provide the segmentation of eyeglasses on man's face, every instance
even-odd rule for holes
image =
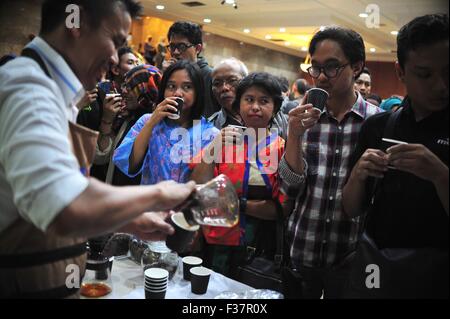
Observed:
[[[167,49],[171,51],[169,52],[173,52],[172,53],[176,51],[177,50],[181,53],[185,52],[188,49],[195,46],[194,44],[182,43],[172,43],[168,45],[167,44]]]
[[[308,68],[307,70],[311,77],[315,78],[315,79],[319,78],[320,74],[323,72],[326,77],[328,78],[332,78],[337,77],[340,71],[348,65],[351,63],[342,64],[344,65],[337,65],[333,63],[334,64],[330,64],[323,66],[314,65]]]
[[[213,79],[212,83],[212,87],[215,89],[219,89],[226,85],[229,87],[237,87],[240,81],[240,79],[232,77],[233,78],[221,79]]]

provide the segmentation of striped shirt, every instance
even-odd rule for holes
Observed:
[[[280,163],[279,171],[282,182],[282,191],[289,195],[297,197],[295,208],[289,219],[287,235],[290,248],[291,261],[294,267],[325,267],[339,263],[346,254],[354,249],[362,224],[360,218],[349,218],[342,210],[342,190],[349,171],[349,158],[355,148],[361,126],[365,120],[372,115],[383,111],[374,105],[367,103],[358,93],[358,97],[352,108],[345,116],[343,120],[339,122],[325,110],[321,115],[318,124],[306,132],[303,138],[303,150],[305,165],[305,172],[303,176],[296,174],[292,171],[283,157]]]

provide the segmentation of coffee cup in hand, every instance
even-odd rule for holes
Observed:
[[[169,111],[172,112],[174,113],[172,114],[167,117],[173,120],[177,120],[180,118],[182,109],[183,109],[184,101],[182,98],[178,97],[175,98],[175,99],[177,103],[177,106],[175,106],[177,110],[176,112],[171,110]]]
[[[171,214],[169,222],[175,229],[175,234],[171,235],[166,238],[166,244],[168,248],[179,253],[183,253],[191,242],[200,227],[199,225],[189,225],[184,217],[183,213],[176,213],[172,215]]]
[[[320,109],[321,113],[324,109],[326,105],[327,100],[329,96],[328,92],[322,89],[318,88],[313,88],[307,91],[307,104],[312,104],[314,108]]]

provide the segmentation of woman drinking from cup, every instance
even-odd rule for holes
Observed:
[[[253,73],[242,80],[237,88],[236,95],[233,107],[240,114],[246,127],[245,132],[240,127],[229,127],[222,129],[221,134],[203,151],[201,163],[195,166],[192,177],[197,183],[203,183],[217,175],[224,174],[232,181],[240,198],[240,219],[239,224],[231,228],[217,227],[202,227],[206,243],[204,260],[209,267],[230,277],[236,278],[238,266],[242,265],[247,257],[247,247],[256,247],[258,254],[272,259],[275,252],[276,220],[284,198],[280,193],[277,173],[278,163],[284,151],[284,140],[278,136],[277,129],[271,129],[276,115],[280,108],[283,100],[281,93],[281,88],[276,78],[268,73]],[[225,141],[222,147],[220,157],[210,164],[205,159],[217,150],[217,145]]]
[[[179,182],[188,182],[191,172],[188,165],[191,161],[193,156],[210,143],[218,132],[214,127],[201,116],[204,105],[204,85],[202,75],[197,65],[186,61],[180,61],[166,69],[160,86],[158,102],[152,114],[144,114],[131,129],[121,144],[116,150],[113,159],[114,163],[122,172],[131,177],[135,176],[142,172],[141,184],[147,185],[154,184],[164,180],[173,180]],[[182,108],[179,113],[177,108],[182,104]]]

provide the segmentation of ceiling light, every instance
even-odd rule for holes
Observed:
[[[221,5],[227,4],[228,5],[232,5],[234,9],[238,9],[238,7],[237,0],[221,0]]]
[[[360,12],[359,17],[363,18],[367,18],[368,16],[368,14],[366,13],[361,13]]]
[[[303,47],[302,46],[301,51],[305,52],[309,50],[308,49],[307,47]]]
[[[271,35],[267,35],[266,34],[265,39],[269,40],[273,38],[272,37]]]
[[[300,64],[300,68],[303,72],[308,73],[308,68],[311,67],[311,58],[309,54],[305,57],[305,58],[304,62]]]
[[[375,51],[376,53],[376,49],[374,48],[370,48],[370,52],[374,53]]]
[[[286,32],[286,28],[280,28],[279,31],[283,33]]]
[[[157,5],[156,8],[158,10],[164,10],[165,8],[165,6],[163,5]]]
[[[398,35],[398,31],[391,31],[390,33],[393,35]]]
[[[243,32],[246,33],[250,33],[251,32],[250,29],[244,29]]]
[[[210,23],[213,21],[211,19],[207,18],[206,18],[202,21],[205,23]]]

